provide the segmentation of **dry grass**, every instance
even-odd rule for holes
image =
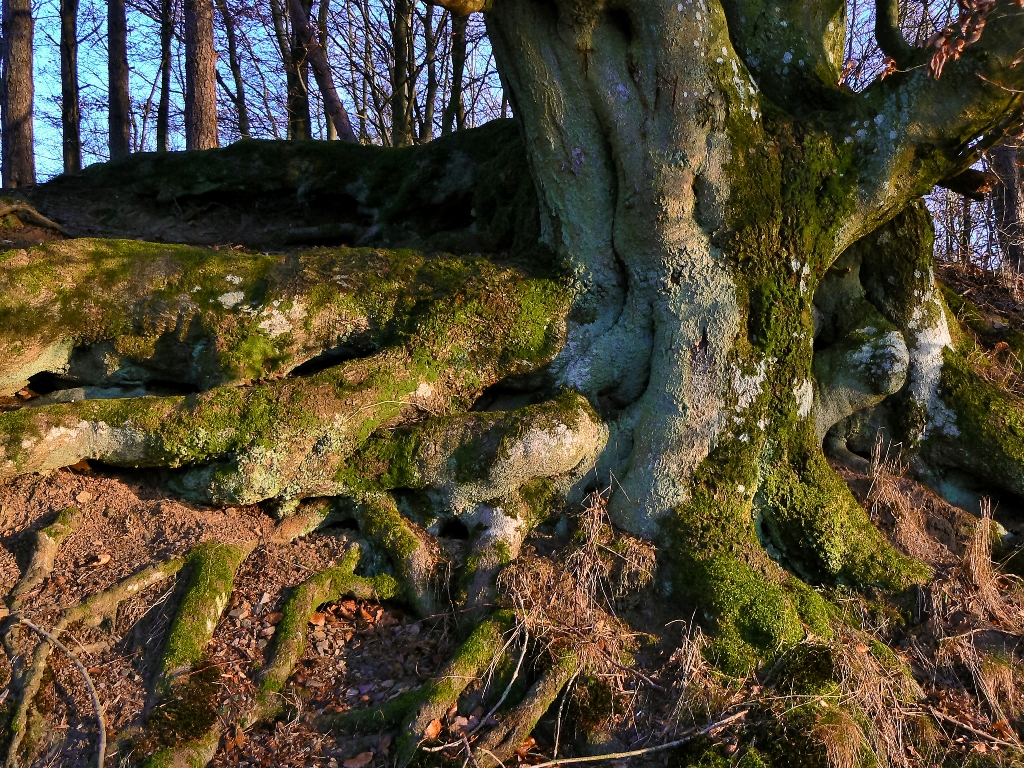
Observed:
[[[873,445],[869,471],[872,482],[868,495],[871,516],[874,522],[891,525],[893,533],[893,543],[906,554],[933,567],[949,559],[948,549],[927,532],[927,522],[924,512],[914,504],[902,488],[908,466],[902,462],[899,446],[893,446],[884,440],[880,431]]]
[[[821,716],[811,732],[825,747],[827,760],[829,768],[857,768],[861,763],[860,757],[866,743],[862,729],[851,713],[842,708],[831,708],[827,713]]]
[[[581,670],[608,679],[613,685],[625,674],[636,674],[630,668],[636,635],[615,614],[615,598],[645,585],[653,578],[655,555],[652,546],[629,537],[615,536],[609,521],[605,494],[593,493],[588,500],[578,519],[579,543],[553,559],[528,550],[499,576],[498,585],[505,598],[518,609],[520,625],[554,654],[571,652],[579,659]]]

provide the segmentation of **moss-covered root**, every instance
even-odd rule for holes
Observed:
[[[496,579],[501,570],[518,557],[524,540],[539,515],[526,504],[518,492],[489,503],[477,505],[468,521],[473,527],[482,529],[472,543],[471,552],[464,566],[461,581],[465,588],[465,602],[468,609],[479,609],[493,603],[496,596]]]
[[[388,553],[398,575],[404,597],[415,611],[423,617],[436,613],[436,605],[434,576],[441,557],[439,549],[431,536],[403,516],[399,510],[392,495],[387,493],[372,493],[361,496],[356,506],[356,513],[361,531]]]
[[[482,676],[491,663],[501,652],[503,645],[503,635],[513,626],[514,618],[510,612],[500,611],[480,623],[437,677],[424,685],[420,692],[420,704],[407,721],[398,742],[396,764],[401,767],[408,765],[420,744],[425,740],[428,729],[433,722],[444,717],[470,683]]]
[[[69,507],[59,513],[54,522],[37,532],[35,546],[31,561],[25,573],[7,597],[7,604],[12,613],[18,611],[26,595],[51,574],[59,545],[73,532],[78,516],[78,510],[73,507]]]
[[[114,617],[122,601],[175,574],[184,566],[184,559],[175,558],[163,563],[149,567],[125,579],[104,591],[66,609],[50,633],[57,637],[69,626],[81,621],[93,626],[100,626],[104,620]],[[18,765],[17,757],[26,728],[30,710],[41,683],[52,646],[48,641],[44,640],[36,646],[31,663],[27,668],[22,668],[17,664],[12,664],[16,672],[13,694],[17,701],[16,709],[11,721],[11,737],[5,762],[6,768],[13,768]],[[4,645],[12,661],[21,657],[14,635],[17,625],[12,621],[7,624],[4,633]]]
[[[222,733],[220,726],[216,724],[200,737],[183,744],[163,749],[150,756],[144,764],[145,768],[202,768],[212,761],[218,749]]]
[[[168,634],[154,687],[155,696],[166,695],[179,677],[190,672],[196,663],[200,661],[222,613],[230,598],[237,569],[257,544],[255,540],[241,544],[231,545],[211,541],[196,546],[187,557],[188,581]]]
[[[498,725],[484,735],[476,744],[474,750],[475,759],[481,768],[497,768],[512,757],[516,751],[531,734],[538,721],[552,705],[562,690],[579,669],[578,661],[573,654],[563,654],[555,662],[531,687],[522,701],[513,711],[502,717]]]
[[[305,649],[307,626],[311,616],[318,606],[347,595],[363,599],[389,599],[395,596],[398,586],[392,578],[385,575],[364,579],[353,573],[360,556],[359,547],[353,547],[338,565],[319,572],[293,590],[283,609],[284,616],[274,636],[274,645],[268,662],[261,672],[259,682],[259,692],[253,712],[245,718],[244,726],[275,715],[280,709],[281,702],[279,693]]]

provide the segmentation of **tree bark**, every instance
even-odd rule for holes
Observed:
[[[30,0],[4,0],[2,8],[2,55],[0,61],[2,68],[2,120],[2,175],[4,188],[24,187],[35,183],[35,171],[33,125],[34,80],[33,75],[33,20]]]
[[[442,134],[446,135],[455,130],[463,130],[465,126],[465,111],[463,101],[463,81],[465,69],[467,50],[466,33],[468,22],[468,16],[460,16],[452,14],[452,41],[451,46],[452,68],[452,76],[449,100],[443,118]]]
[[[420,143],[430,141],[433,137],[434,128],[435,102],[439,85],[438,81],[436,55],[437,41],[437,34],[434,28],[433,14],[434,6],[428,3],[423,18],[424,58],[427,71],[427,83],[423,101],[424,105],[420,121],[419,136]]]
[[[356,141],[347,113],[337,93],[328,61],[316,38],[316,30],[308,21],[308,8],[303,7],[302,0],[289,0],[289,6],[292,17],[292,24],[297,39],[301,45],[303,60],[312,64],[330,122],[332,122],[340,139],[351,142]]]
[[[990,154],[992,169],[1000,180],[992,192],[999,243],[1007,266],[1017,271],[1024,270],[1024,194],[1021,170],[1018,164],[1018,148],[1012,144],[1002,143],[993,149]]]
[[[184,38],[186,59],[185,116],[186,149],[209,149],[219,146],[217,125],[216,76],[216,55],[213,44],[213,0],[184,0]]]
[[[412,123],[410,84],[409,75],[412,28],[413,0],[396,0],[392,34],[393,59],[392,74],[392,145],[396,147],[406,146],[412,143]]]
[[[289,33],[288,19],[290,15],[288,4],[289,0],[270,0],[275,35],[286,74],[288,126],[288,138],[292,140],[305,140],[311,138],[311,122],[308,89],[308,62],[303,53],[302,45],[298,40],[294,29]],[[303,15],[308,18],[311,0],[302,0]]]
[[[127,48],[127,24],[125,0],[108,0],[107,8],[108,12],[108,147],[111,160],[116,160],[127,156],[131,151],[131,108],[129,88],[129,72]]]
[[[169,148],[169,116],[171,72],[171,45],[174,29],[173,7],[172,0],[160,0],[160,90],[157,114],[156,137],[156,152],[166,152]]]
[[[61,0],[60,5],[61,30],[60,37],[62,98],[62,134],[64,173],[74,173],[81,170],[82,159],[81,150],[79,85],[78,80],[78,46],[77,25],[79,0]]]
[[[233,17],[227,4],[227,0],[217,0],[217,6],[223,19],[228,49],[229,67],[232,73],[234,91],[224,88],[228,93],[236,109],[238,129],[241,138],[249,138],[250,134],[248,112],[245,97],[244,80],[241,69],[241,64],[237,48],[236,31]]]
[[[317,9],[317,41],[325,59],[329,62],[328,47],[329,40],[328,25],[330,6],[330,0],[320,0]],[[324,105],[327,140],[332,141],[338,139],[338,133],[334,122],[331,118],[330,108],[325,99]]]

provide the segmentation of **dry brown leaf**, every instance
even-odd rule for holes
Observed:
[[[344,762],[343,764],[345,768],[363,768],[371,762],[373,758],[373,752],[364,752]]]
[[[87,567],[97,567],[102,566],[108,563],[111,559],[111,555],[108,553],[102,553],[97,555],[95,560],[89,563]]]
[[[424,732],[425,739],[432,740],[436,739],[441,732],[442,728],[442,724],[440,718],[436,718],[428,724]]]
[[[868,646],[862,644],[858,644],[855,648],[856,652],[860,654],[866,654],[869,650]]]
[[[326,619],[325,614],[318,612],[314,612],[311,616],[309,620],[309,624],[316,626],[324,626]]]
[[[280,612],[274,612],[276,613],[271,613],[266,616],[265,621],[270,624],[275,625],[281,622],[284,618],[284,614]]]

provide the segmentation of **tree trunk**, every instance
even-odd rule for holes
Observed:
[[[169,119],[171,68],[171,45],[174,28],[173,9],[172,0],[160,0],[160,90],[157,114],[156,137],[156,152],[166,152],[169,148]]]
[[[392,44],[394,54],[392,72],[392,145],[398,147],[412,144],[411,110],[409,73],[410,59],[409,55],[412,33],[413,0],[396,0],[392,34]]]
[[[427,4],[423,17],[424,59],[427,70],[427,83],[423,101],[424,105],[420,121],[419,132],[419,142],[426,142],[433,138],[434,126],[435,102],[439,85],[438,81],[436,55],[437,39],[437,32],[434,28],[433,5]],[[440,28],[444,26],[443,19]]]
[[[732,638],[722,650],[740,669],[747,654],[800,636],[798,608],[782,590],[773,557],[807,580],[904,583],[912,569],[889,550],[822,456],[821,441],[832,426],[912,385],[927,435],[942,432],[943,410],[936,402],[943,347],[949,337],[933,288],[899,296],[919,318],[901,325],[856,292],[838,313],[838,298],[822,296],[832,314],[812,323],[815,292],[843,253],[953,169],[951,163],[922,174],[903,174],[943,137],[977,135],[1016,98],[1008,91],[976,87],[977,71],[1009,79],[1019,19],[986,49],[973,49],[938,81],[918,71],[876,83],[857,97],[839,90],[844,35],[834,33],[834,11],[786,16],[786,33],[764,33],[762,17],[729,4],[644,0],[624,6],[598,2],[582,8],[569,0],[496,0],[484,11],[490,40],[524,136],[546,217],[547,242],[579,284],[568,343],[550,368],[554,386],[573,388],[607,408],[611,437],[596,474],[617,479],[610,506],[615,524],[644,538],[661,541],[674,561],[679,592],[715,609],[720,637]],[[896,264],[880,264],[879,307],[907,285]],[[832,325],[832,336],[814,340],[821,323]],[[826,105],[829,118],[802,118]],[[444,4],[454,11],[473,4],[455,0]],[[959,145],[944,137],[951,158]]]
[[[131,109],[129,89],[129,73],[127,49],[127,25],[125,0],[108,0],[108,144],[110,159],[115,160],[125,157],[131,152]]]
[[[60,37],[62,97],[62,129],[64,173],[74,173],[80,170],[82,161],[81,150],[79,94],[78,73],[78,39],[77,34],[78,0],[61,0],[60,5],[61,32]]]
[[[330,0],[320,0],[317,10],[318,19],[317,24],[317,40],[325,60],[329,62],[328,46],[329,40],[328,27]],[[327,140],[337,140],[338,134],[334,122],[331,118],[330,108],[325,98],[324,105]]]
[[[213,44],[213,0],[184,0],[184,37],[186,61],[185,112],[186,149],[208,149],[218,147],[216,87],[216,55]]]
[[[333,123],[339,137],[345,141],[356,142],[347,113],[342,104],[335,88],[329,64],[316,39],[316,31],[309,22],[308,7],[303,7],[302,0],[289,0],[289,4],[295,36],[301,46],[303,60],[312,64],[329,119],[328,123]]]
[[[1017,271],[1024,271],[1024,190],[1022,186],[1021,170],[1018,164],[1018,148],[1012,144],[1003,143],[994,148],[990,154],[992,169],[1000,179],[992,194],[995,210],[998,238],[1006,265]]]
[[[0,59],[2,66],[2,101],[0,105],[2,112],[2,176],[4,188],[24,187],[35,183],[33,120],[34,83],[33,78],[33,20],[30,0],[2,0],[2,55]]]
[[[298,41],[294,28],[289,34],[287,20],[290,14],[288,7],[288,0],[270,0],[272,15],[277,42],[286,74],[288,127],[288,138],[294,140],[305,140],[311,138],[311,124],[308,88],[308,62],[303,54],[302,44]],[[302,4],[304,15],[308,18],[311,0],[303,0]]]
[[[217,0],[217,6],[221,14],[224,24],[228,50],[229,67],[232,73],[234,88],[233,92],[226,88],[236,109],[239,134],[241,138],[249,138],[249,121],[245,95],[244,80],[241,69],[241,65],[237,49],[236,31],[233,17],[227,5],[227,0]]]
[[[452,15],[452,41],[451,46],[452,68],[452,76],[449,100],[443,116],[442,134],[447,135],[456,129],[461,130],[465,128],[465,111],[463,101],[463,81],[465,69],[467,50],[466,33],[468,22],[468,15]]]

